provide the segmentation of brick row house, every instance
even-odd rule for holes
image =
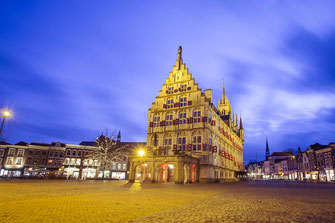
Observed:
[[[79,145],[67,144],[58,142],[54,142],[50,144],[46,143],[37,143],[33,142],[29,144],[22,141],[13,145],[5,142],[0,142],[0,177],[7,178],[24,178],[37,177],[41,178],[45,177],[52,178],[70,178],[77,179],[100,178],[102,177],[102,168],[99,160],[93,160],[89,158],[89,154],[97,148],[95,142],[83,142]],[[138,147],[145,146],[145,143],[123,142],[119,142],[121,147],[123,144],[128,146],[120,161],[112,164],[105,169],[105,178],[124,179],[128,179],[129,169],[128,153],[137,148]]]

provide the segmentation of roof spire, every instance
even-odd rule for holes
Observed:
[[[268,141],[266,137],[266,160],[268,160],[268,158],[270,155],[269,146],[268,145]]]
[[[178,51],[177,62],[178,70],[180,70],[180,67],[182,63],[182,46],[179,46]]]
[[[240,116],[240,129],[243,129],[242,118],[241,113]]]
[[[223,85],[222,83],[223,88],[222,95],[222,103],[225,104],[225,92],[224,79],[223,80]]]

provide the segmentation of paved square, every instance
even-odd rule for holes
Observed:
[[[12,181],[0,181],[0,222],[144,222],[335,222],[335,184],[268,182],[259,182],[212,184],[194,184],[186,185],[164,184],[129,184],[125,181],[26,181],[14,180]]]

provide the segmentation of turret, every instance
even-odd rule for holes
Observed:
[[[244,131],[242,122],[242,118],[240,114],[240,121],[239,125],[240,123],[239,130],[239,135],[244,145]]]

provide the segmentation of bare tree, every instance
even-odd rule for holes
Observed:
[[[122,160],[123,157],[127,156],[125,152],[125,149],[129,146],[127,145],[123,145],[121,146],[119,138],[119,135],[115,141],[114,137],[110,137],[102,135],[97,139],[96,144],[97,142],[97,148],[92,151],[86,157],[95,160],[99,160],[100,164],[103,168],[103,178],[105,178],[105,173],[106,167],[111,165],[112,164],[117,163]]]

